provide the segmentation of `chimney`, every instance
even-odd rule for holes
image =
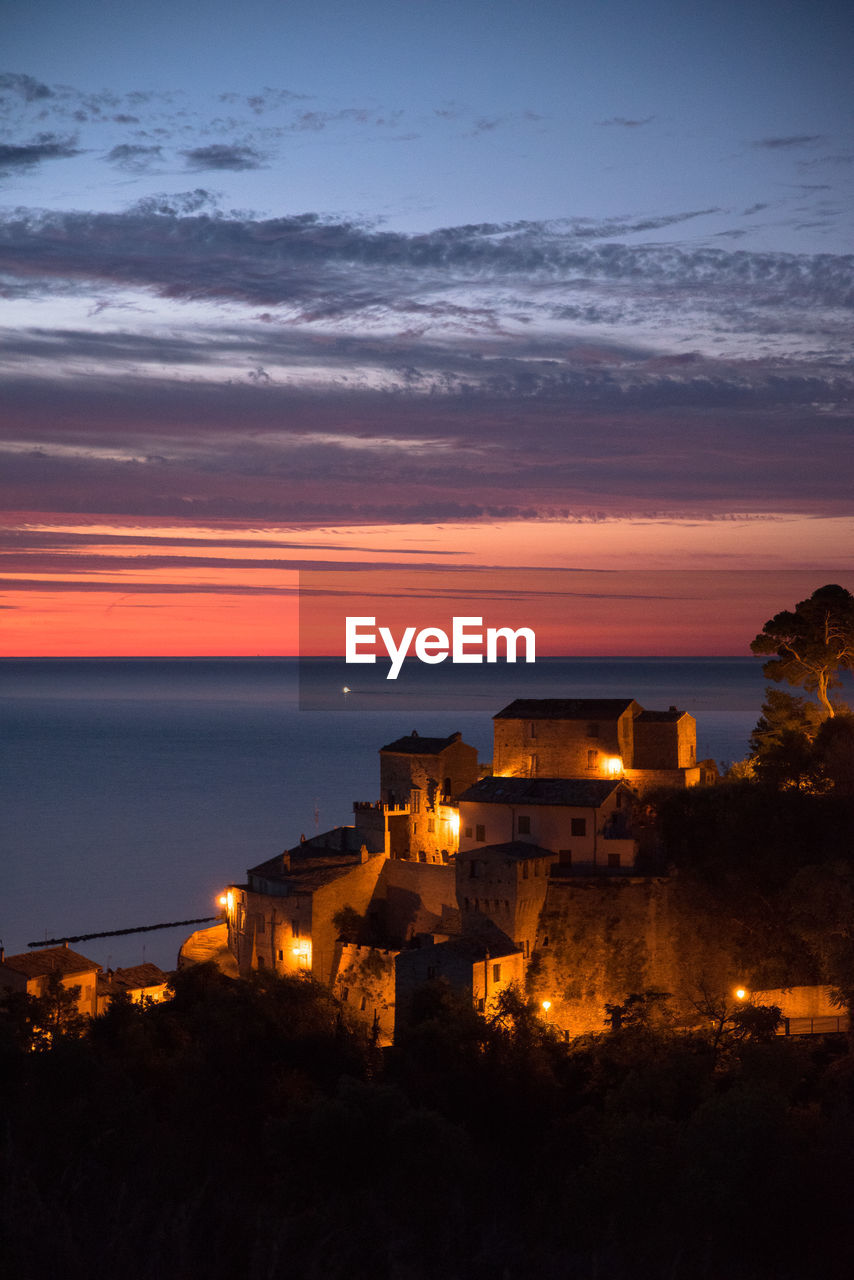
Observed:
[[[282,855],[282,870],[288,872],[291,870],[291,860],[289,851],[284,851]]]

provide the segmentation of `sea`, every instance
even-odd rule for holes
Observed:
[[[214,916],[223,886],[244,881],[247,869],[318,832],[351,822],[353,801],[379,799],[379,747],[404,734],[445,735],[458,731],[490,761],[493,715],[516,697],[632,697],[649,709],[681,708],[696,716],[699,758],[712,757],[724,767],[744,757],[765,693],[761,661],[753,658],[677,658],[539,659],[535,664],[431,667],[408,662],[397,681],[389,681],[382,665],[350,667],[335,659],[11,659],[0,661],[0,884],[0,939],[8,955],[26,951],[31,942]],[[152,961],[164,968],[174,968],[179,946],[196,925],[72,943],[75,949],[107,968]]]

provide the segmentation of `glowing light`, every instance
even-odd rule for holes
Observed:
[[[740,987],[735,990],[735,995],[738,1000],[743,1000],[747,997],[747,993],[746,988]]]
[[[227,894],[222,894],[218,897],[217,901],[220,906],[225,907],[227,906]]]
[[[542,1000],[542,1006],[543,1010],[547,1013],[552,1006],[552,1002],[548,999]]]
[[[449,826],[454,836],[458,836],[460,828],[460,816],[458,811],[452,811],[449,815],[448,820]]]
[[[620,775],[623,771],[623,762],[621,757],[616,756],[606,758],[605,765],[605,769],[609,776],[615,776]]]
[[[351,692],[351,688],[350,687],[345,685],[342,689],[342,693],[346,695],[350,693]]]

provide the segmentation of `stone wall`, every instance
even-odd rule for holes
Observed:
[[[386,861],[378,881],[371,909],[377,913],[376,923],[383,936],[404,941],[422,933],[443,932],[448,913],[457,911],[455,867],[394,860]]]
[[[388,1045],[392,1042],[395,1013],[395,960],[398,953],[393,950],[343,943],[340,947],[336,973],[332,985],[333,992],[348,1008],[355,1017],[370,1027],[376,1018],[379,1045]]]
[[[750,977],[744,973],[720,922],[696,913],[674,879],[604,877],[550,882],[540,921],[536,949],[528,967],[527,980],[530,993],[537,1001],[550,1000],[549,1021],[572,1036],[605,1029],[605,1003],[622,1003],[630,994],[653,990],[671,993],[673,1009],[687,1022],[693,1021],[704,991],[715,995]]]
[[[627,763],[633,759],[633,717],[631,707],[616,720],[564,720],[545,718],[533,721],[498,717],[494,721],[494,749],[493,772],[501,776],[582,777],[598,778],[607,776],[605,762],[608,757],[619,756]]]

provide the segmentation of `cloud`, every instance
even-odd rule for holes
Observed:
[[[596,123],[602,127],[614,126],[619,126],[629,128],[641,127],[652,122],[655,118],[654,114],[643,118],[630,118],[622,116],[616,116],[606,120],[601,120]]]
[[[774,149],[786,149],[812,145],[825,140],[825,135],[786,135],[767,137],[753,141],[752,145],[757,148]]]
[[[47,160],[73,157],[81,153],[76,146],[76,138],[68,137],[63,138],[53,134],[44,133],[37,136],[32,142],[21,145],[0,143],[0,173],[37,165]]]
[[[0,73],[0,93],[7,92],[15,93],[28,102],[40,101],[54,96],[52,90],[46,85],[38,81],[30,75],[17,73]]]
[[[121,144],[112,148],[106,157],[108,161],[127,171],[139,173],[148,172],[162,159],[162,148],[157,145]]]
[[[212,144],[183,151],[186,161],[187,168],[197,171],[204,170],[224,170],[239,171],[263,168],[263,156],[252,147],[226,144]]]
[[[164,194],[156,194],[144,197],[133,204],[129,211],[130,216],[138,215],[143,218],[151,216],[175,218],[187,217],[202,212],[217,212],[219,207],[219,195],[206,189],[197,188],[192,191]]]

